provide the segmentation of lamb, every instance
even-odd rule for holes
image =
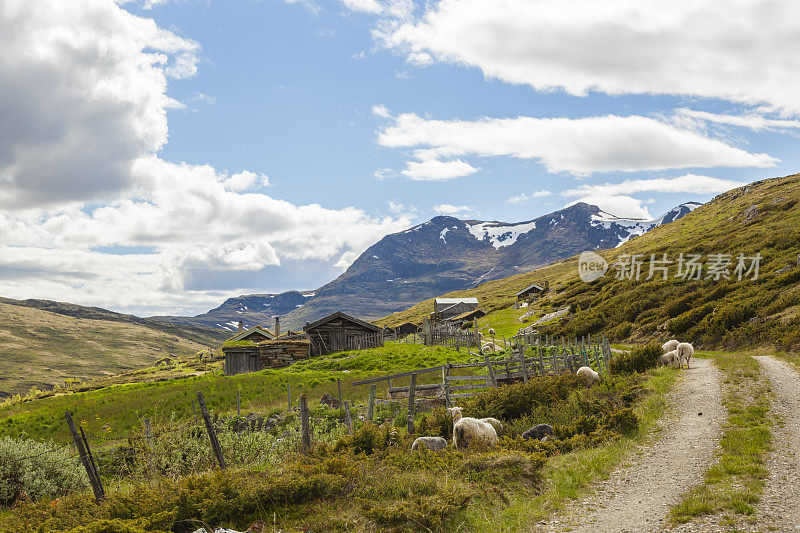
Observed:
[[[554,436],[554,431],[552,426],[548,424],[538,424],[534,426],[522,433],[521,437],[524,439],[534,439],[541,440],[548,436]]]
[[[600,380],[599,374],[588,366],[584,366],[577,369],[576,375],[583,377],[588,385],[590,385]]]
[[[428,436],[424,437],[419,437],[415,439],[412,445],[412,452],[424,447],[432,451],[437,451],[445,449],[447,446],[447,441],[442,437],[433,437]]]
[[[686,361],[687,369],[689,369],[689,363],[691,358],[694,354],[694,349],[692,344],[683,342],[678,344],[677,349],[677,354],[678,364],[681,369],[684,360]]]
[[[679,341],[673,339],[668,341],[662,345],[662,349],[665,353],[670,352],[676,350],[678,345],[679,345]]]
[[[453,442],[455,447],[460,450],[467,449],[471,443],[487,446],[494,446],[498,441],[497,433],[492,425],[477,419],[469,417],[462,417],[461,412],[461,408],[457,407],[447,409],[452,415],[454,420],[453,437]]]
[[[678,361],[678,357],[677,350],[672,350],[660,356],[660,362],[665,365],[677,366]]]
[[[496,347],[494,343],[490,342],[488,342],[482,346],[481,351],[484,354],[490,353],[490,352],[494,353],[496,351]]]
[[[483,418],[478,420],[490,424],[496,431],[497,435],[501,435],[503,432],[503,425],[500,421],[495,418],[488,417],[490,418]]]
[[[493,328],[489,328],[487,333],[491,336],[494,337],[495,335],[495,330]]]

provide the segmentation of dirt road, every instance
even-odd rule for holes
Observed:
[[[683,494],[701,482],[704,474],[713,458],[725,416],[720,388],[719,372],[710,360],[697,359],[692,361],[692,368],[681,372],[678,384],[668,398],[669,410],[662,422],[664,430],[622,463],[622,467],[615,471],[593,494],[568,506],[567,510],[544,524],[537,525],[534,529],[538,531],[635,532],[660,530],[666,525],[669,509],[679,502]]]

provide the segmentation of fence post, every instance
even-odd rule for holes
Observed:
[[[311,441],[309,417],[309,413],[306,395],[305,393],[300,393],[299,397],[301,424],[301,439],[304,452],[307,452],[311,446]]]
[[[341,385],[340,378],[337,378],[338,398],[340,405],[342,401]]]
[[[290,384],[287,383],[287,412],[291,412],[291,406],[292,402],[291,395],[291,388]]]
[[[351,420],[350,406],[348,401],[345,401],[344,404],[345,413],[346,417],[346,421],[348,428],[348,432],[351,436],[353,434],[352,419]]]
[[[237,388],[237,416],[240,416],[240,392]]]
[[[520,355],[521,359],[521,366],[523,375],[523,379],[524,383],[528,383],[528,376],[526,362],[524,354],[522,351]]]
[[[407,423],[407,427],[409,435],[413,435],[414,431],[414,425],[415,397],[415,391],[417,378],[417,374],[412,374],[411,377],[409,389],[408,412]]]
[[[489,374],[490,380],[492,387],[497,387],[497,382],[492,365],[492,361],[490,360],[490,356],[488,352],[487,351],[486,358],[486,363]]]
[[[225,469],[227,467],[222,452],[212,421],[206,406],[202,393],[198,390],[197,397],[201,412],[213,450],[221,469]]]
[[[449,361],[442,368],[442,378],[443,386],[447,408],[452,407],[448,379],[450,366]]]
[[[371,422],[373,421],[376,390],[376,385],[372,384],[370,387],[369,400],[367,415],[367,419]]]
[[[195,421],[196,422],[198,421],[198,417],[194,400],[191,400],[192,408]]]
[[[87,473],[96,501],[100,501],[105,499],[105,494],[99,476],[94,468],[84,441],[82,441],[72,418],[71,414],[68,410],[65,414],[65,416],[68,427],[72,435],[75,446],[78,451],[81,461]]]

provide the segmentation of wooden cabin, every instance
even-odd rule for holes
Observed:
[[[257,344],[225,346],[222,349],[225,355],[225,359],[223,367],[224,374],[230,376],[242,373],[254,372],[269,368],[279,368],[287,366],[295,362],[308,358],[310,354],[310,343],[304,336],[300,338],[288,338],[282,337],[278,339],[265,341]]]
[[[436,322],[448,319],[476,309],[478,308],[478,299],[474,297],[469,297],[465,298],[436,298],[434,301],[434,310],[430,318]]]
[[[226,340],[225,342],[233,342],[242,341],[259,342],[276,339],[276,337],[274,333],[258,325],[246,330],[241,331],[234,336]]]
[[[410,322],[406,322],[394,328],[394,333],[399,337],[403,337],[412,334],[417,334],[420,330],[420,326],[416,324]]]
[[[536,297],[540,295],[546,291],[548,287],[547,281],[544,286],[534,283],[523,289],[516,294],[516,298],[519,302],[521,300],[524,301]]]
[[[338,351],[369,348],[383,346],[383,328],[356,318],[340,311],[306,325],[303,329],[308,338],[312,356]]]

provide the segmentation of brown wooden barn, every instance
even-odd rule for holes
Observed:
[[[337,351],[378,347],[383,345],[383,331],[381,327],[375,325],[356,318],[340,311],[308,324],[303,328],[311,344],[310,350],[312,356],[324,354]]]
[[[226,342],[249,341],[258,342],[275,339],[275,334],[263,327],[258,325],[246,330],[241,331],[232,337],[226,340]]]
[[[265,341],[258,344],[246,345],[223,346],[223,351],[225,355],[224,372],[228,376],[262,370],[268,368],[279,368],[287,366],[295,362],[308,358],[310,354],[310,343],[304,336],[300,338],[292,338],[282,337],[278,339]]]

